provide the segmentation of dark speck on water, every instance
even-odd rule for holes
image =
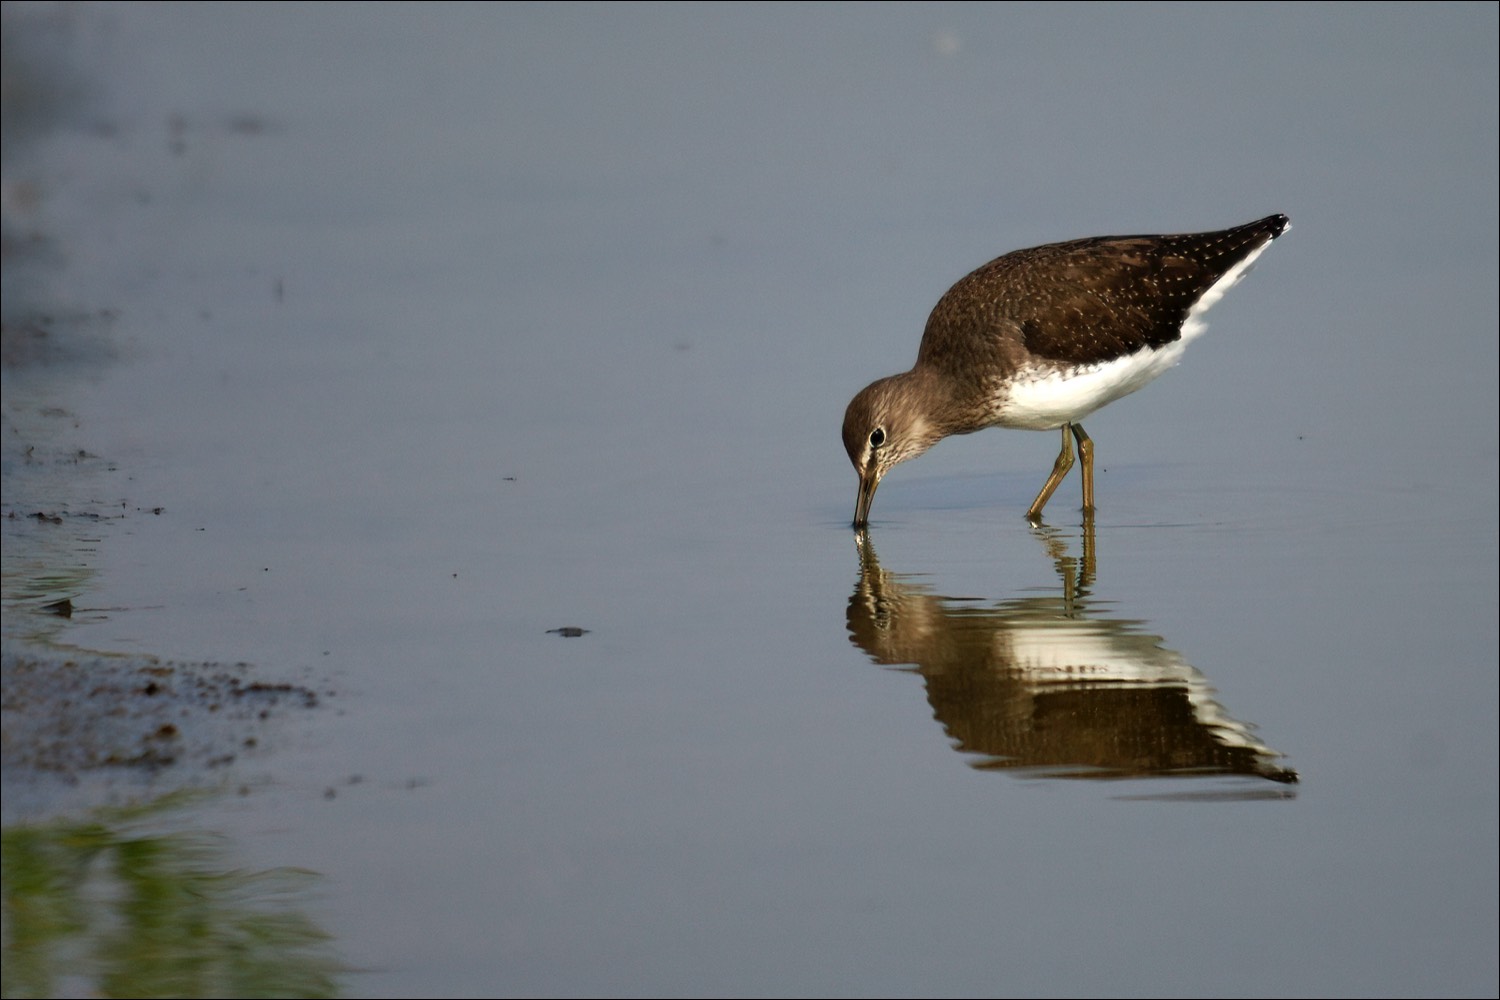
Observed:
[[[577,627],[567,626],[548,630],[548,634],[557,634],[564,637],[579,637],[589,632],[589,630]]]

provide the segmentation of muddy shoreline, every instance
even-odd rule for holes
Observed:
[[[111,251],[88,243],[94,235],[87,226],[59,232],[52,219],[87,217],[87,209],[67,203],[88,180],[56,166],[47,146],[56,136],[84,127],[96,142],[111,142],[122,127],[100,116],[89,100],[90,89],[69,65],[72,24],[66,12],[7,13],[5,19],[3,214],[4,307],[0,335],[0,497],[0,539],[3,543],[3,627],[0,631],[0,767],[5,786],[4,822],[27,821],[224,780],[235,761],[266,750],[276,720],[323,706],[333,691],[247,663],[178,662],[140,653],[75,648],[69,640],[70,624],[129,613],[129,608],[99,608],[89,593],[112,534],[134,518],[172,518],[169,498],[137,503],[130,495],[131,470],[91,447],[93,431],[77,413],[77,402],[120,361],[111,333],[117,313],[104,289],[89,288],[70,266],[71,259]]]

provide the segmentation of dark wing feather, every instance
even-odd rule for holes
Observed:
[[[1281,234],[1287,225],[1286,216],[1276,215],[1236,228],[1208,233],[1151,236],[1096,237],[1017,251],[994,260],[963,278],[940,300],[930,316],[917,363],[956,369],[990,358],[1013,366],[1024,350],[1034,356],[1070,364],[1092,364],[1177,340],[1190,309],[1214,283],[1261,245]]]

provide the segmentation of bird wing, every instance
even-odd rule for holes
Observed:
[[[1021,348],[1035,358],[1074,364],[1095,364],[1177,340],[1191,309],[1216,282],[1262,245],[1285,230],[1287,219],[1277,214],[1244,226],[1216,232],[1178,235],[1096,237],[1017,251],[987,263],[955,284],[931,312],[918,361],[942,367],[973,365],[976,353],[1021,356]]]

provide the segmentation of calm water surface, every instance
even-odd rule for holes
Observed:
[[[6,74],[24,41],[33,105],[7,105],[5,371],[6,894],[59,867],[56,844],[90,844],[88,857],[155,859],[121,869],[125,896],[212,901],[209,921],[162,903],[161,934],[120,948],[107,913],[60,932],[6,912],[5,991],[167,993],[183,953],[225,964],[235,942],[274,941],[214,989],[301,995],[1494,995],[1497,988],[1496,17],[1494,6],[1246,9],[487,7],[6,7]],[[887,478],[866,537],[848,529],[856,488],[837,430],[853,391],[912,362],[927,309],[963,273],[1006,250],[1086,234],[1226,227],[1276,211],[1295,227],[1220,304],[1180,369],[1094,418],[1100,514],[1085,524],[1070,478],[1037,528],[1021,518],[1055,455],[1055,435],[997,431],[950,441]],[[83,766],[68,787],[15,762],[61,710],[16,706],[21,664],[70,660],[143,699],[154,658],[217,677],[221,688],[150,724],[166,745],[201,748],[172,766]]]

